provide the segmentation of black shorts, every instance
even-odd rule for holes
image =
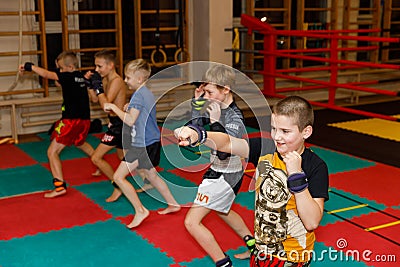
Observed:
[[[128,162],[131,163],[135,161],[136,160],[138,160],[138,168],[141,169],[148,169],[148,170],[154,167],[158,166],[158,165],[160,161],[160,156],[161,144],[160,142],[156,142],[146,147],[133,147],[129,148],[125,156],[122,161]]]
[[[102,143],[109,146],[116,147],[121,149],[123,148],[122,143],[122,132],[123,124],[122,120],[118,117],[114,116],[113,117],[109,116],[109,123],[107,131],[103,136],[101,140],[101,144]]]

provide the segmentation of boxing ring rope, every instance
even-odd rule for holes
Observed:
[[[257,33],[263,35],[264,46],[264,50],[240,50],[240,52],[249,53],[256,53],[264,55],[263,64],[263,70],[255,72],[263,75],[264,80],[262,92],[266,97],[273,97],[284,98],[283,92],[287,92],[304,90],[304,91],[328,88],[328,101],[325,103],[314,101],[309,101],[313,105],[359,115],[394,121],[400,120],[392,116],[357,110],[340,106],[335,104],[336,89],[341,88],[356,91],[392,96],[400,96],[400,91],[396,92],[388,90],[375,88],[366,87],[363,85],[369,85],[378,84],[380,80],[361,81],[357,82],[343,83],[338,83],[338,76],[341,70],[355,69],[363,67],[367,68],[399,70],[400,66],[391,64],[382,64],[370,62],[339,59],[339,53],[348,51],[352,52],[357,51],[379,51],[379,45],[354,47],[339,47],[339,41],[345,40],[379,43],[388,42],[400,42],[400,38],[391,38],[364,36],[344,35],[342,34],[359,33],[380,33],[381,29],[347,30],[277,30],[267,23],[261,21],[257,18],[242,13],[241,18],[241,24],[247,28],[248,34]],[[277,49],[277,36],[316,38],[329,41],[326,48],[297,49]],[[284,69],[276,69],[277,57],[293,59],[314,61],[329,64],[321,67],[303,67]],[[324,81],[315,79],[289,75],[291,73],[297,73],[317,71],[322,70],[329,71],[330,75],[329,81]],[[310,83],[314,85],[300,87],[276,88],[276,78],[281,78],[301,82]],[[330,57],[321,57],[306,55],[302,53],[320,53],[328,53]]]

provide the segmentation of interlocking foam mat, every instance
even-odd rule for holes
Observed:
[[[330,126],[339,128],[360,133],[374,136],[395,141],[400,142],[400,123],[395,121],[391,121],[377,118],[372,118],[370,119],[366,119],[350,121],[335,123],[327,124]],[[396,115],[392,117],[400,119],[400,115]]]
[[[169,136],[163,138],[162,160],[158,173],[167,183],[176,199],[183,207],[179,212],[161,216],[156,211],[166,207],[162,198],[155,189],[138,195],[150,212],[150,216],[138,228],[131,230],[124,226],[132,220],[134,210],[124,196],[114,203],[104,202],[114,189],[105,176],[92,177],[94,167],[86,156],[74,148],[66,148],[62,155],[65,178],[69,186],[67,194],[56,199],[45,199],[42,193],[52,187],[46,151],[49,140],[44,136],[43,141],[21,144],[0,146],[0,211],[1,215],[0,240],[0,267],[38,266],[152,266],[195,267],[214,266],[211,260],[185,229],[184,218],[194,198],[203,172],[208,165],[207,147],[196,150],[179,148]],[[318,230],[313,266],[398,266],[400,261],[400,200],[398,192],[400,177],[399,169],[310,144],[311,149],[327,162],[330,173],[330,199],[325,205],[324,217]],[[226,253],[231,256],[235,267],[249,266],[248,260],[233,259],[233,254],[245,251],[244,242],[213,212],[204,221]],[[253,224],[254,192],[249,191],[255,167],[249,165],[240,191],[232,209],[240,214],[251,230]],[[134,173],[128,179],[136,188],[144,182]],[[119,163],[115,154],[110,153],[105,157],[115,168]],[[356,251],[360,253],[370,251],[369,258],[355,255]],[[91,134],[91,143],[96,144],[98,137]],[[257,132],[252,132],[248,137],[257,136]],[[390,255],[397,257],[394,262]],[[386,261],[377,261],[385,257]]]

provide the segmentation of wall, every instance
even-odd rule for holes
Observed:
[[[189,44],[191,49],[192,60],[199,61],[211,61],[231,65],[232,61],[231,53],[224,52],[224,49],[232,47],[232,33],[223,29],[228,28],[232,28],[233,18],[233,0],[195,0],[191,1],[192,9],[189,23],[192,27]]]

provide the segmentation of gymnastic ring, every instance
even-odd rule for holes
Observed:
[[[186,61],[190,61],[190,56],[187,50],[185,49],[180,48],[176,50],[174,57],[174,59],[176,63],[180,63],[185,62],[182,60],[181,62],[178,58],[180,54],[182,54],[182,58],[183,60],[185,54],[187,56],[187,60]]]
[[[151,62],[154,66],[159,67],[161,67],[165,65],[167,61],[167,56],[163,49],[156,49],[152,51],[151,56]],[[159,62],[156,62],[154,58],[157,52],[161,53],[163,60]]]

